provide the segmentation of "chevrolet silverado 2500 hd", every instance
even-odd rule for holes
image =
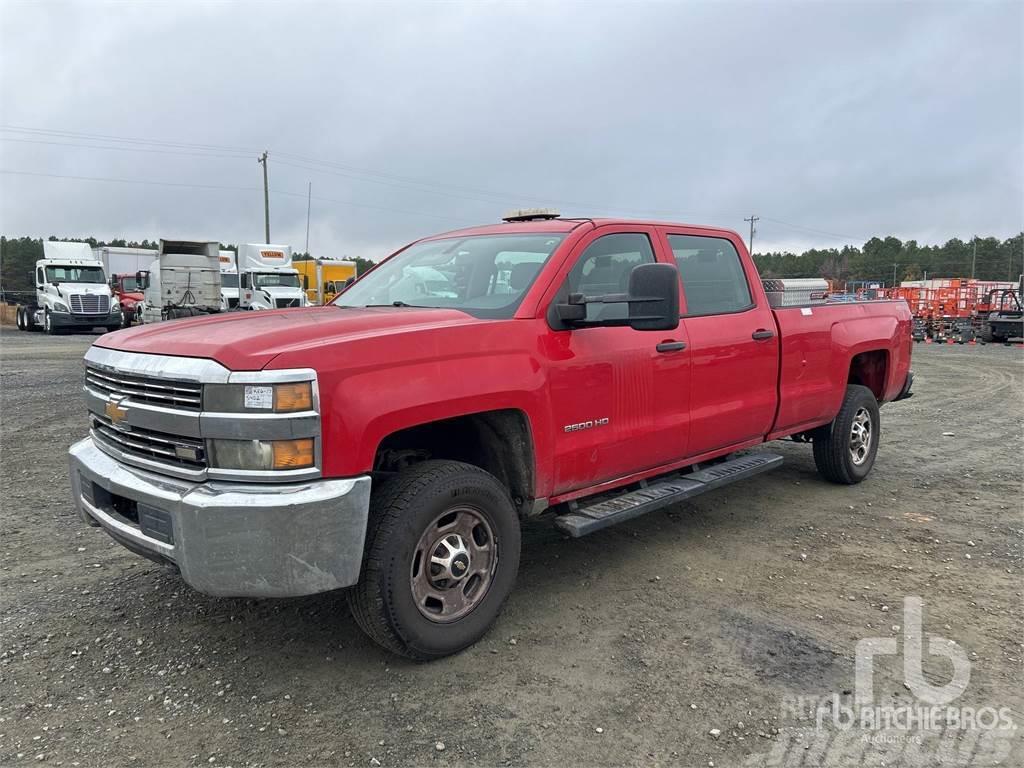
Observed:
[[[472,644],[492,625],[515,580],[520,554],[520,522],[542,515],[575,537],[774,467],[782,458],[766,453],[736,453],[785,436],[811,443],[819,472],[833,483],[857,483],[870,473],[880,441],[879,405],[910,395],[911,318],[905,302],[822,303],[773,308],[741,238],[730,230],[650,222],[528,217],[425,238],[397,252],[356,281],[327,306],[202,317],[121,331],[98,338],[85,357],[85,390],[91,434],[69,450],[74,499],[82,516],[131,550],[175,567],[192,587],[213,595],[266,597],[301,595],[348,587],[354,617],[373,639],[397,653],[420,659],[444,656]]]

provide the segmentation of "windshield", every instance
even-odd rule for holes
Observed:
[[[331,303],[338,306],[353,307],[398,305],[460,309],[481,317],[510,318],[522,297],[564,236],[559,234],[529,234],[525,235],[486,235],[427,241],[413,245],[388,260],[359,280]]]
[[[121,277],[121,290],[124,292],[142,292],[143,290],[136,277]]]
[[[68,282],[75,283],[93,283],[102,284],[106,282],[103,269],[99,266],[47,266],[45,272],[48,283]]]
[[[239,279],[237,273],[227,273],[221,272],[221,285],[225,288],[238,288],[239,284]]]
[[[298,274],[274,272],[272,273],[254,273],[254,280],[256,288],[279,287],[297,288],[300,287],[299,278]]]

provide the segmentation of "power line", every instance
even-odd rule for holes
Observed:
[[[63,130],[57,130],[8,125],[0,125],[0,130],[35,135],[54,136],[96,140],[110,142],[201,149],[231,151],[240,153],[251,154],[261,150],[249,147],[234,147],[222,145],[181,142],[153,139],[145,139],[134,137],[124,137]]]
[[[212,152],[175,150],[165,149],[148,149],[139,147],[106,146],[83,144],[63,141],[49,141],[0,136],[0,141],[26,143],[55,146],[62,146],[113,151],[186,156],[238,159],[248,159],[251,154],[227,154]]]
[[[177,188],[190,188],[255,193],[261,191],[256,187],[246,187],[192,183],[172,182],[155,180],[131,179],[44,173],[7,169],[0,169],[0,174],[86,181],[147,185]],[[312,196],[318,201],[342,205],[424,217],[458,223],[466,227],[474,222],[468,221],[438,214],[410,210],[317,196]],[[271,194],[307,199],[306,193],[278,190],[274,190]]]
[[[277,162],[305,170],[312,170],[361,181],[397,186],[439,194],[438,190],[450,190],[443,193],[449,196],[491,203],[513,201],[517,203],[528,202],[568,206],[589,210],[616,211],[640,216],[667,217],[695,215],[691,212],[672,210],[637,209],[510,192],[455,185],[433,180],[418,179],[285,152],[274,152]],[[203,150],[209,152],[215,150],[238,153],[232,156],[243,157],[259,150],[210,144],[202,144],[83,133],[74,131],[42,129],[1,125],[0,131],[8,131],[118,143]],[[83,148],[104,149],[108,147],[89,146]],[[121,151],[130,151],[127,147]]]

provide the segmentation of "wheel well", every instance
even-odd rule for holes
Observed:
[[[374,460],[374,471],[382,473],[397,472],[412,464],[429,459],[456,460],[475,465],[490,473],[504,484],[521,515],[528,514],[534,494],[534,454],[532,437],[527,419],[523,412],[509,409],[471,414],[415,426],[390,434],[380,442]]]
[[[868,387],[879,401],[884,395],[888,362],[888,353],[884,350],[875,350],[861,353],[854,356],[851,361],[848,378],[848,384],[855,384]]]

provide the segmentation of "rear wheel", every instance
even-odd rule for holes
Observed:
[[[878,403],[872,391],[865,386],[851,385],[847,387],[843,404],[832,423],[818,429],[813,438],[813,452],[816,466],[820,474],[831,482],[842,484],[855,484],[861,482],[870,472],[874,464],[880,437],[880,423]]]
[[[450,655],[476,642],[493,624],[514,584],[519,562],[520,538],[518,517],[506,490],[496,478],[476,466],[452,461],[430,461],[415,465],[386,482],[372,496],[362,579],[348,594],[352,612],[359,626],[377,643],[398,654],[422,661]]]
[[[24,308],[20,306],[16,308],[16,326],[19,331],[23,331],[26,330],[24,322]]]

